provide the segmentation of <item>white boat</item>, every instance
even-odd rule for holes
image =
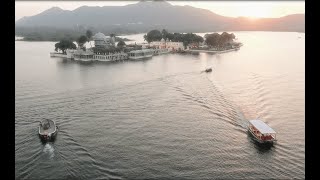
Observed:
[[[57,133],[57,127],[54,121],[53,120],[45,119],[44,120],[40,122],[39,127],[39,136],[41,139],[41,140],[45,141],[49,141],[54,140],[55,137]]]
[[[165,48],[166,49],[154,49],[154,55],[156,55],[167,54],[171,52],[170,50]]]
[[[152,49],[141,49],[143,50],[138,50],[130,51],[128,54],[129,59],[135,60],[140,59],[151,58],[153,56],[154,52],[154,50]]]
[[[56,52],[50,52],[50,57],[56,57],[67,58],[67,54],[60,53]]]
[[[260,143],[272,143],[276,141],[276,133],[272,128],[262,121],[260,120],[250,120],[249,123],[248,127],[248,131],[254,136],[255,140],[256,140]]]

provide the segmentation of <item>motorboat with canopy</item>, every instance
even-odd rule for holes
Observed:
[[[39,132],[38,132],[41,139],[41,140],[48,141],[54,140],[55,137],[57,133],[57,130],[58,128],[53,120],[45,119],[41,121],[39,125]]]
[[[258,142],[263,143],[272,143],[276,141],[277,141],[276,136],[276,132],[272,128],[262,121],[257,119],[255,120],[251,120],[249,121],[248,130],[255,138]]]

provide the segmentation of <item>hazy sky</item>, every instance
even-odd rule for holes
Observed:
[[[190,1],[167,1],[173,5],[189,5],[195,7],[211,10],[211,11],[220,15],[232,17],[246,16],[251,17],[279,17],[291,14],[301,13],[305,13],[305,2],[303,1],[289,2],[291,1],[283,1],[279,2],[273,1],[256,2],[250,1],[240,1],[236,2],[228,1]],[[124,5],[137,3],[139,1],[90,1],[64,1],[60,2],[48,1],[41,2],[37,1],[15,1],[15,21],[25,16],[32,16],[42,12],[54,6],[60,7],[62,9],[69,10],[73,10],[81,6],[87,5],[88,6],[124,6]]]

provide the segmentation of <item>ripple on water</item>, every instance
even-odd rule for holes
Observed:
[[[159,56],[149,61],[86,65],[70,62],[54,64],[56,60],[49,59],[46,53],[36,58],[22,52],[16,42],[16,68],[15,145],[16,179],[23,179],[105,179],[209,179],[213,177],[219,179],[290,179],[294,178],[303,179],[305,174],[304,127],[304,70],[296,67],[299,60],[292,56],[289,63],[283,70],[281,64],[273,64],[283,61],[275,56],[276,61],[263,58],[264,49],[260,48],[258,53],[243,54],[246,50],[234,53],[209,56],[167,55],[163,59]],[[247,131],[248,120],[259,117],[278,132],[278,143],[271,147],[263,147],[256,143]],[[60,128],[55,142],[48,144],[42,144],[37,134],[38,121],[44,118],[54,119]],[[209,74],[200,72],[207,65],[214,65],[214,71]],[[43,65],[45,70],[29,65],[31,61]],[[266,36],[256,33],[254,39],[246,39],[250,42]],[[275,37],[274,44],[285,42]],[[28,71],[24,72],[23,63],[27,63]],[[246,43],[247,50],[254,47],[250,43]],[[44,45],[35,43],[35,47]],[[53,47],[51,43],[47,48]]]

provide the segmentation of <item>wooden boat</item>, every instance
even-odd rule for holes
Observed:
[[[260,120],[250,120],[249,123],[248,127],[248,131],[254,136],[255,140],[256,140],[260,143],[272,143],[276,141],[276,132],[270,127],[267,124]]]
[[[39,125],[39,138],[40,136],[41,140],[48,141],[54,140],[55,137],[57,133],[57,130],[58,128],[53,120],[45,119],[41,121]]]
[[[212,70],[212,68],[208,68],[204,71],[207,72],[211,72]]]

